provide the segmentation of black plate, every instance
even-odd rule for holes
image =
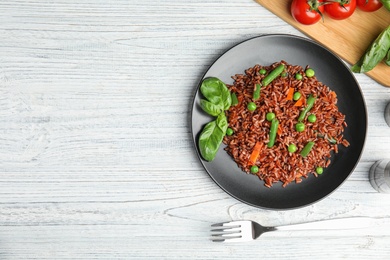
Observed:
[[[245,41],[231,48],[216,60],[201,79],[195,95],[192,110],[192,134],[200,161],[210,176],[222,189],[235,198],[250,205],[262,208],[282,210],[297,208],[309,205],[322,199],[338,188],[348,177],[352,173],[360,158],[365,143],[367,124],[367,113],[365,103],[359,86],[355,78],[347,66],[334,54],[316,42],[301,37],[290,35],[263,35]],[[216,77],[228,84],[233,84],[232,75],[244,73],[244,70],[257,64],[268,65],[281,60],[304,67],[309,64],[316,72],[317,78],[337,93],[339,110],[345,115],[348,126],[345,130],[344,137],[352,144],[347,148],[339,145],[339,153],[333,156],[331,165],[326,168],[323,174],[316,178],[312,175],[299,184],[291,183],[284,188],[278,183],[274,184],[272,188],[266,188],[257,176],[246,174],[240,170],[235,162],[224,150],[224,145],[222,144],[215,159],[211,162],[207,162],[200,157],[198,145],[198,137],[204,125],[213,119],[199,107],[201,95],[199,88],[202,80],[207,77]]]

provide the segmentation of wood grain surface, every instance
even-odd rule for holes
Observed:
[[[324,20],[312,25],[303,25],[295,21],[291,14],[290,9],[291,1],[257,0],[255,0],[285,21],[293,26],[311,38],[319,42],[334,52],[352,65],[357,62],[371,43],[384,29],[390,25],[390,13],[383,7],[377,11],[369,13],[364,12],[357,8],[352,16],[344,20],[333,20],[324,13]],[[385,86],[390,87],[390,67],[383,62],[381,62],[371,71],[367,74]]]
[[[213,61],[229,48],[242,41],[261,34],[280,33],[304,36],[304,34],[252,0],[162,0],[114,0],[9,0],[0,2],[0,260],[29,259],[253,259],[327,260],[332,259],[387,259],[390,254],[390,196],[375,192],[368,180],[368,170],[375,161],[390,156],[390,129],[384,121],[383,112],[390,99],[390,90],[363,74],[356,74],[367,104],[368,128],[366,143],[362,158],[349,178],[339,189],[323,200],[311,206],[289,211],[270,211],[251,207],[232,198],[218,187],[205,172],[196,156],[190,130],[190,108],[199,80]],[[371,229],[340,231],[304,231],[268,234],[258,241],[242,244],[218,244],[208,241],[211,223],[241,219],[252,219],[266,225],[278,225],[352,216],[368,216],[376,218],[379,224]]]

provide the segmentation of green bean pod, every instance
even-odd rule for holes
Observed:
[[[269,136],[269,141],[267,145],[268,148],[270,148],[274,145],[278,128],[279,124],[279,121],[275,118],[273,120],[272,118],[271,124]]]
[[[281,64],[278,66],[267,75],[262,81],[262,84],[265,88],[268,85],[277,77],[284,71],[285,67],[285,65],[283,64]]]
[[[261,84],[256,84],[254,93],[253,94],[253,100],[258,100],[260,97]]]
[[[315,143],[311,141],[309,141],[305,146],[300,153],[302,157],[306,157],[309,154],[313,147]]]
[[[304,110],[302,110],[298,118],[299,123],[300,122],[303,121],[306,115],[311,109],[313,106],[315,102],[316,98],[311,95],[310,95],[308,99],[307,100],[307,105]]]

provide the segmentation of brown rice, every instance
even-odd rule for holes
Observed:
[[[259,167],[258,177],[263,180],[265,186],[270,187],[275,183],[282,182],[284,187],[291,182],[299,183],[310,174],[317,176],[316,167],[329,167],[332,152],[338,153],[338,144],[349,146],[348,141],[343,138],[344,127],[346,127],[345,116],[338,110],[336,93],[317,80],[316,76],[308,78],[305,74],[306,68],[289,64],[283,61],[267,66],[256,65],[246,70],[244,74],[238,74],[232,77],[234,81],[233,85],[228,85],[229,91],[236,93],[239,103],[226,111],[229,126],[235,133],[230,136],[225,136],[223,142],[227,145],[225,149],[244,172],[250,173],[251,164],[249,158],[257,141],[263,145],[255,164]],[[294,106],[295,101],[285,99],[289,88],[294,88],[294,92],[299,92],[306,98],[311,94],[317,98],[314,105],[308,114],[315,114],[317,119],[315,123],[305,122],[306,129],[302,132],[296,132],[295,127],[300,111],[306,106],[305,100],[302,106]],[[247,104],[253,101],[252,97],[255,87],[266,76],[259,73],[262,68],[270,71],[282,63],[286,65],[287,76],[279,76],[269,85],[261,88],[260,98],[255,102],[257,106],[256,110],[252,112],[247,109]],[[269,138],[270,122],[265,119],[268,112],[273,112],[280,123],[281,132],[276,137],[275,145],[271,148],[266,148]],[[309,141],[315,142],[313,149],[304,159],[299,153]],[[289,153],[287,147],[293,143],[299,149],[294,153]],[[296,73],[300,73],[303,77],[300,81],[294,78]]]

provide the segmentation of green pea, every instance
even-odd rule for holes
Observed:
[[[315,75],[315,71],[313,69],[309,68],[305,71],[306,76],[310,78],[314,76]]]
[[[297,146],[294,144],[290,144],[288,147],[288,151],[289,153],[293,153],[297,151]]]
[[[323,171],[323,167],[317,167],[316,170],[317,175],[318,174],[322,174],[324,170]]]
[[[226,135],[230,136],[233,135],[234,131],[233,129],[229,128],[227,128],[226,133]]]
[[[296,131],[299,132],[303,132],[305,130],[305,126],[304,123],[300,122],[298,122],[295,126]]]
[[[295,92],[293,96],[293,100],[296,101],[300,99],[301,97],[301,93],[299,92]]]
[[[268,72],[264,69],[260,69],[259,72],[261,75],[264,75]]]
[[[266,114],[266,117],[267,121],[271,121],[276,117],[274,113],[272,112],[270,112]]]
[[[303,76],[299,73],[297,73],[296,75],[295,73],[295,78],[298,80],[302,80]]]
[[[247,106],[247,108],[249,111],[253,111],[256,110],[257,107],[255,103],[253,102],[249,102]]]
[[[316,115],[312,114],[310,114],[307,119],[308,121],[312,123],[316,122]]]
[[[254,165],[252,167],[251,165],[250,171],[253,175],[254,174],[258,173],[259,169],[258,166]]]

